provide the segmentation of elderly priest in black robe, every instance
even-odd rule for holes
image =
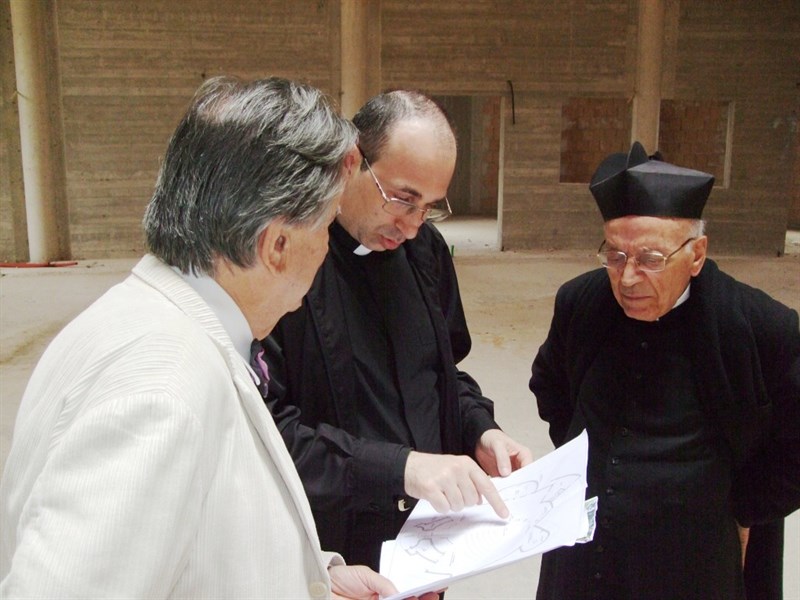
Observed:
[[[597,530],[592,543],[550,551],[543,558],[537,599],[745,599],[743,553],[749,527],[767,523],[780,534],[781,518],[800,507],[800,336],[797,313],[760,291],[730,278],[706,257],[708,241],[700,215],[713,186],[713,176],[650,158],[637,142],[628,154],[613,154],[602,162],[589,185],[604,220],[604,238],[597,255],[603,267],[566,282],[557,294],[551,328],[534,361],[530,386],[556,447],[587,429],[590,441],[587,497],[598,496]],[[776,542],[774,562],[781,560],[781,545]]]

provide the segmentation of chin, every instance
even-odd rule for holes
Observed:
[[[659,317],[657,313],[652,311],[646,310],[638,310],[630,308],[624,308],[624,311],[627,317],[637,320],[650,322],[658,320]]]

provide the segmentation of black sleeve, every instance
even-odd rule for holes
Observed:
[[[747,462],[737,475],[734,493],[737,520],[745,527],[755,523],[764,523],[781,518],[800,508],[800,329],[797,312],[769,299],[754,305],[769,307],[766,311],[759,310],[749,315],[752,324],[760,361],[763,383],[766,389],[767,406],[771,411],[770,425],[758,450]]]
[[[532,364],[532,375],[528,386],[535,396],[540,418],[549,424],[549,435],[556,448],[564,443],[573,414],[574,408],[570,399],[569,379],[566,356],[566,333],[563,329],[570,319],[566,298],[567,293],[563,286],[556,295],[554,312],[547,338],[540,348]]]
[[[336,422],[327,384],[327,376],[323,368],[319,368],[315,377],[309,377],[307,367],[303,362],[308,357],[301,352],[311,346],[303,344],[303,336],[311,333],[303,327],[305,316],[301,310],[279,325],[268,338],[261,342],[270,371],[270,378],[266,403],[298,471],[312,508],[323,511],[363,508],[371,505],[386,508],[393,505],[396,497],[404,494],[404,470],[410,448],[397,444],[359,439],[332,424]],[[305,381],[302,390],[298,390],[300,380]],[[300,407],[304,407],[308,414],[303,414]]]

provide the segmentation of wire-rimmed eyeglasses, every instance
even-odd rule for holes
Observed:
[[[601,265],[608,269],[614,269],[623,270],[626,266],[630,258],[634,259],[634,265],[643,271],[654,272],[660,272],[665,270],[668,260],[687,245],[688,243],[697,239],[696,237],[691,237],[685,241],[675,250],[667,255],[655,250],[643,250],[639,252],[634,256],[630,257],[624,252],[619,250],[603,250],[606,243],[605,239],[598,249],[597,257]]]
[[[453,214],[447,197],[423,207],[419,207],[410,202],[393,197],[387,195],[371,168],[369,163],[362,151],[362,155],[365,164],[375,183],[384,201],[383,205],[383,209],[388,213],[398,217],[406,217],[420,212],[423,220],[431,222],[438,222],[447,218]]]

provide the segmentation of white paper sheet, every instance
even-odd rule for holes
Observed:
[[[384,600],[393,600],[445,588],[451,583],[559,547],[590,539],[593,528],[585,499],[588,436],[585,432],[558,449],[504,478],[492,478],[512,515],[506,520],[499,518],[487,503],[455,513],[439,514],[425,500],[418,503],[396,539],[383,543],[379,571],[394,583],[400,593]]]

